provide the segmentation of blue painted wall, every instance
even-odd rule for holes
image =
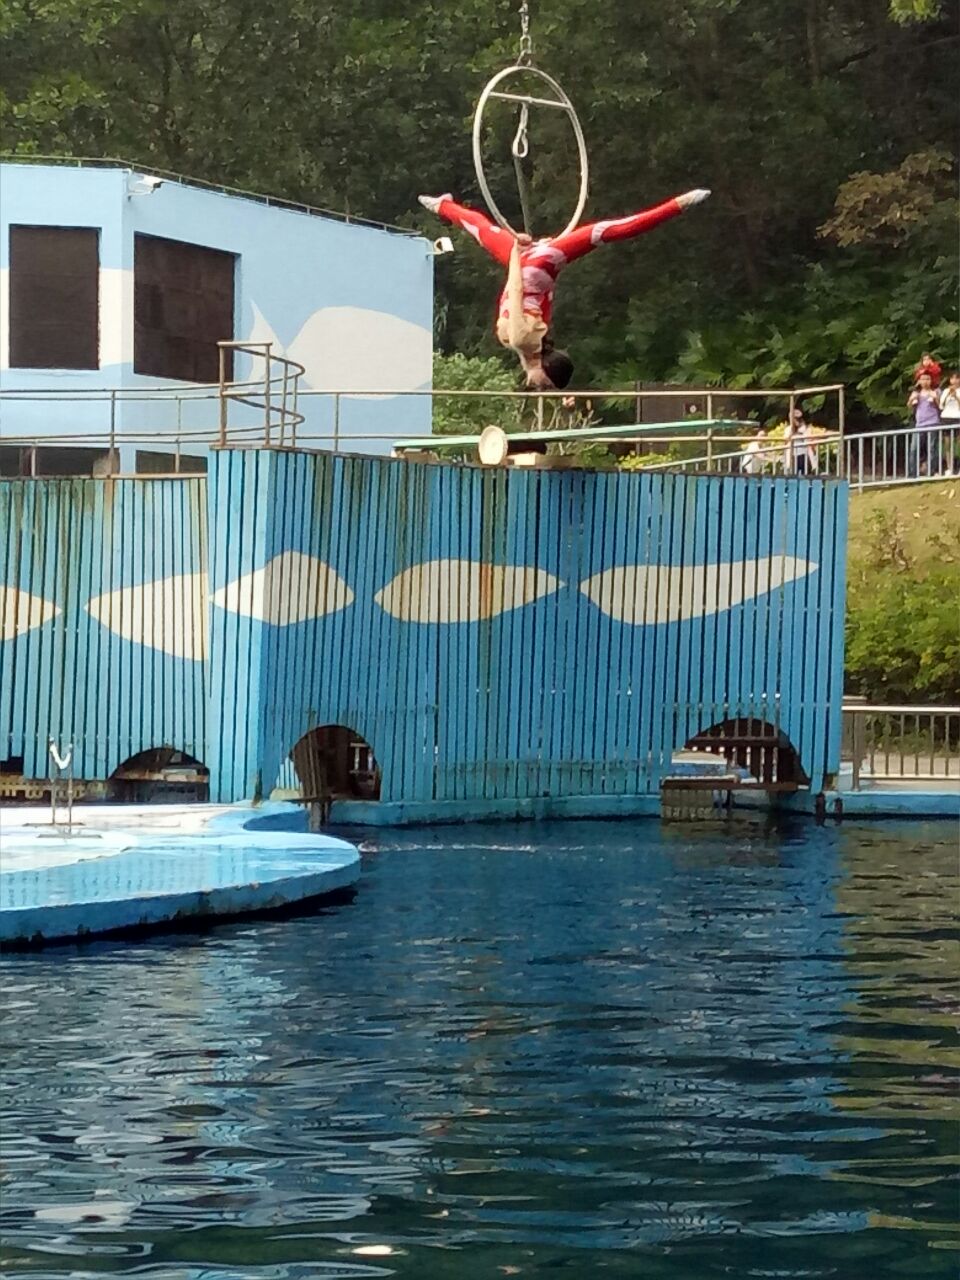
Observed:
[[[237,254],[235,332],[237,339],[266,340],[307,366],[304,390],[301,406],[308,419],[303,431],[328,434],[333,430],[332,389],[366,391],[368,396],[342,402],[338,430],[356,449],[387,454],[392,438],[430,430],[429,401],[416,397],[370,399],[377,392],[430,388],[434,260],[424,239],[268,205],[264,202],[168,181],[148,195],[127,195],[131,171],[6,163],[0,166],[0,377],[5,390],[135,388],[172,384],[133,373],[133,274],[135,233],[155,234]],[[9,369],[8,326],[9,226],[17,223],[100,227],[101,302],[100,369],[87,371]],[[110,422],[107,402],[85,404],[73,397],[59,412],[42,403],[4,403],[4,435],[81,426],[103,433]],[[168,404],[122,404],[118,424],[128,432],[173,430],[178,423]],[[181,426],[212,427],[217,421],[216,404],[211,400],[186,407]],[[238,377],[250,368],[240,364]]]
[[[206,509],[204,480],[196,477],[173,481],[11,480],[0,482],[0,758],[23,757],[25,777],[48,777],[47,738],[63,746],[75,743],[75,776],[102,780],[133,755],[154,746],[170,746],[202,759],[206,750],[207,678]]]
[[[843,481],[478,469],[278,451],[226,451],[213,454],[207,481],[24,481],[0,485],[0,577],[4,578],[0,732],[42,774],[47,733],[83,739],[86,776],[100,777],[142,746],[174,745],[208,763],[213,798],[234,800],[269,792],[295,742],[316,725],[345,724],[371,743],[382,770],[383,800],[469,804],[548,797],[655,795],[673,754],[698,732],[727,719],[753,716],[777,723],[797,750],[815,792],[838,767],[842,681],[847,487]]]

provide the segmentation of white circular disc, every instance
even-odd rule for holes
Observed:
[[[478,456],[481,463],[486,466],[495,466],[500,465],[506,460],[508,453],[508,443],[506,434],[500,427],[493,425],[488,425],[481,433],[478,445]]]

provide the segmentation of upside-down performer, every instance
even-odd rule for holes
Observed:
[[[585,224],[559,236],[534,240],[529,235],[515,235],[497,225],[480,212],[455,203],[449,194],[437,197],[419,196],[420,204],[447,221],[464,229],[498,262],[508,267],[507,283],[499,298],[496,333],[501,344],[515,350],[526,373],[527,386],[532,389],[561,389],[569,383],[574,367],[568,354],[555,348],[550,328],[556,280],[561,269],[603,243],[631,239],[676,216],[709,197],[710,191],[698,188],[628,217]]]

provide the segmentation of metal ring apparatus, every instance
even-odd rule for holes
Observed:
[[[589,179],[587,150],[582,128],[572,103],[558,82],[537,67],[518,63],[508,67],[498,73],[488,82],[478,101],[473,120],[473,157],[478,184],[492,216],[501,227],[516,236],[518,232],[511,226],[498,207],[488,185],[483,167],[482,148],[482,129],[484,109],[491,98],[521,103],[526,110],[532,105],[563,110],[570,120],[576,141],[579,156],[580,182],[578,201],[573,215],[560,234],[567,234],[579,224],[586,204]],[[533,76],[539,78],[556,96],[552,98],[536,97],[527,94],[507,92],[497,88],[503,81],[514,75]]]

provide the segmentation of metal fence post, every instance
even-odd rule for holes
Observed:
[[[271,398],[271,376],[272,342],[264,342],[265,354],[264,401],[265,418],[264,423],[265,428],[264,443],[268,448],[271,443],[271,419],[272,415]]]
[[[219,360],[219,444],[221,448],[226,447],[227,439],[227,429],[228,403],[226,395],[226,384],[225,371],[226,367],[225,354],[225,349],[222,344],[218,344]]]
[[[111,390],[110,395],[109,449],[108,464],[108,475],[114,475],[119,469],[116,448],[116,413],[117,409],[116,390]]]
[[[334,408],[333,431],[333,453],[339,453],[341,402],[340,401],[340,392],[334,392]]]

